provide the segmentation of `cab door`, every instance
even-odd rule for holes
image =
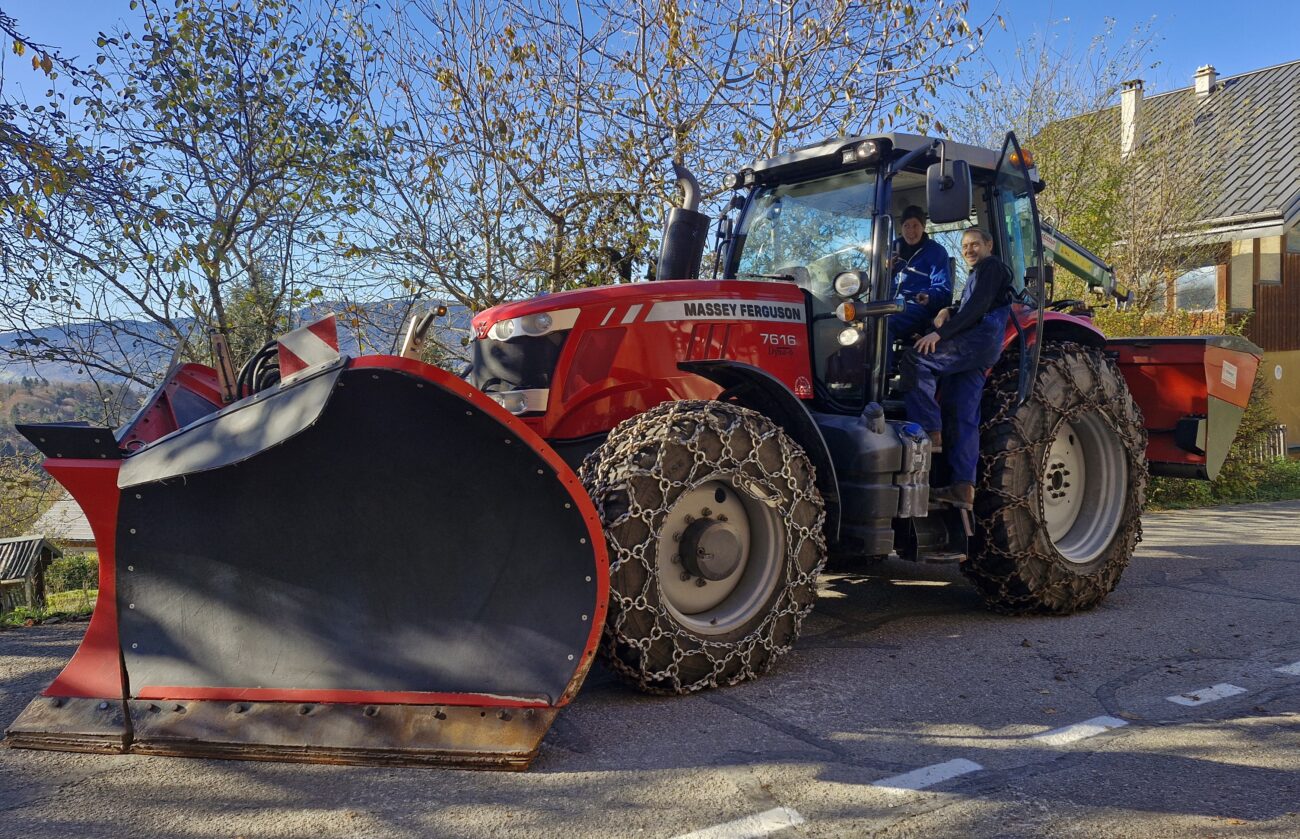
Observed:
[[[1016,292],[1021,302],[1013,310],[1021,328],[1020,339],[1022,346],[1019,386],[1019,401],[1023,403],[1036,376],[1043,326],[1043,311],[1047,298],[1040,221],[1035,198],[1035,174],[1032,170],[1032,159],[1021,149],[1014,132],[1008,132],[1001,151],[993,185],[992,208],[997,229],[994,233],[1002,258],[1011,269]],[[1033,327],[1032,339],[1025,331]]]

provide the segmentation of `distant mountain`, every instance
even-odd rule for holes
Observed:
[[[92,376],[83,366],[58,360],[39,360],[34,363],[15,357],[15,351],[26,352],[44,347],[76,350],[80,354],[99,357],[118,369],[138,370],[146,374],[165,370],[175,350],[173,339],[164,329],[153,323],[131,320],[121,320],[106,324],[83,323],[65,327],[49,327],[29,332],[0,332],[0,383],[19,383],[30,380],[58,383],[87,383]],[[319,303],[299,311],[294,318],[294,324],[303,325],[333,313],[338,316],[340,349],[345,355],[355,355],[391,352],[404,322],[411,310],[408,300],[388,300],[357,306],[334,303]],[[434,328],[436,337],[453,352],[461,352],[462,340],[469,330],[471,313],[463,306],[451,306],[447,316],[439,319]],[[123,382],[123,378],[95,370],[92,375],[96,382],[112,384]]]

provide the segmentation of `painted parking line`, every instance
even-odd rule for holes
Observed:
[[[676,839],[748,839],[767,836],[804,823],[805,819],[794,808],[778,807],[761,813],[745,817],[678,836]]]
[[[1128,724],[1126,720],[1108,716],[1100,716],[1075,724],[1066,726],[1036,735],[1032,739],[1037,742],[1045,745],[1056,746],[1064,745],[1095,736]]]
[[[1275,668],[1275,671],[1289,675],[1293,675],[1300,676],[1300,661],[1291,664]]]
[[[871,785],[885,791],[895,793],[908,793],[923,789],[964,774],[982,770],[982,765],[966,759],[956,759],[925,767],[875,782]]]
[[[1210,687],[1181,694],[1166,697],[1167,701],[1186,706],[1193,707],[1222,699],[1231,696],[1248,692],[1246,688],[1227,683],[1221,683]]]

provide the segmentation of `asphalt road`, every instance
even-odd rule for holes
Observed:
[[[828,575],[820,601],[794,653],[759,682],[684,698],[645,698],[598,669],[547,737],[533,769],[523,774],[246,763],[0,750],[0,837],[561,836],[600,837],[816,837],[1300,837],[1300,502],[1147,515],[1144,542],[1118,589],[1096,611],[1066,618],[1006,618],[987,613],[955,568],[886,562],[862,576]],[[56,673],[75,647],[84,624],[0,632],[0,723],[7,724]]]

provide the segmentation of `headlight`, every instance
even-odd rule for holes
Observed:
[[[858,295],[863,287],[863,277],[861,271],[845,271],[835,277],[833,285],[836,295],[843,297],[853,297]]]
[[[725,189],[733,190],[738,186],[738,178],[736,174],[732,173],[729,173],[724,176],[722,182]]]
[[[490,392],[486,394],[513,415],[519,415],[530,413],[541,413],[547,410],[549,399],[549,389],[522,389],[512,391]]]
[[[488,336],[498,341],[506,341],[519,336],[536,337],[562,330],[572,329],[576,322],[580,309],[572,308],[531,314],[499,321],[493,325],[489,331]]]
[[[861,331],[855,327],[851,326],[839,332],[838,339],[839,344],[846,347],[854,345],[861,339],[862,335]]]
[[[546,334],[551,328],[553,324],[553,319],[551,315],[547,313],[537,313],[539,314],[528,315],[519,319],[522,330],[526,335],[535,336]]]

